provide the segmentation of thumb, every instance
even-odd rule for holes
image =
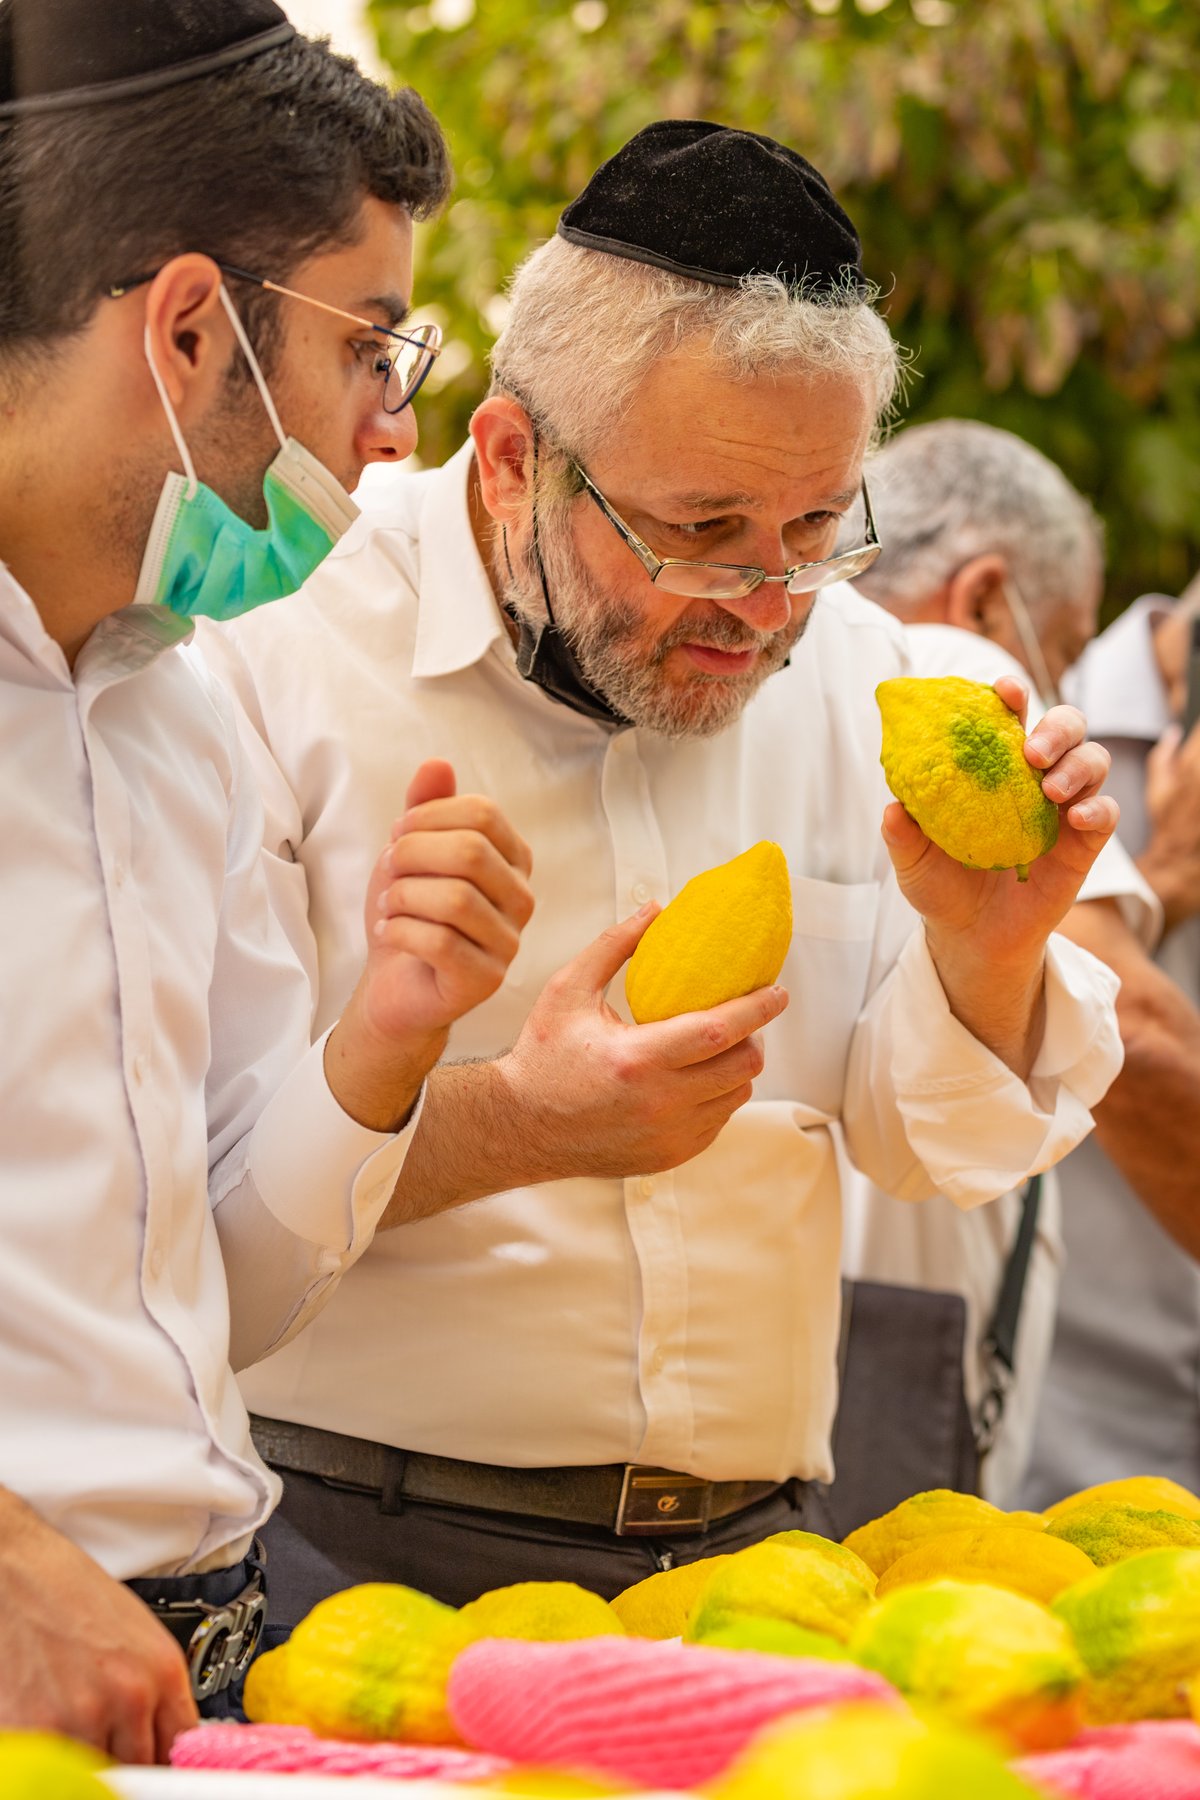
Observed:
[[[655,917],[661,910],[657,902],[649,902],[636,913],[606,929],[562,970],[563,984],[569,990],[588,995],[600,995],[631,955]]]
[[[430,801],[454,797],[456,790],[456,780],[452,765],[443,759],[433,758],[423,762],[412,777],[407,790],[405,805],[408,811]]]
[[[882,835],[897,876],[902,876],[915,867],[930,848],[930,841],[920,827],[899,801],[893,801],[885,809],[882,821]]]

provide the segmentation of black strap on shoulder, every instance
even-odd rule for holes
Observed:
[[[989,1372],[989,1385],[981,1404],[976,1426],[977,1447],[981,1455],[993,1444],[1003,1416],[1014,1373],[1016,1340],[1033,1246],[1036,1238],[1043,1177],[1038,1173],[1030,1179],[1025,1190],[1017,1233],[1005,1270],[995,1308],[982,1345]]]

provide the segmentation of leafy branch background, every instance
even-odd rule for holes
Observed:
[[[856,221],[895,336],[914,353],[915,375],[902,416],[911,422],[951,414],[979,417],[1019,433],[1053,456],[1103,513],[1109,533],[1108,617],[1143,590],[1179,591],[1200,561],[1200,12],[1194,0],[623,0],[371,0],[369,15],[388,66],[423,94],[446,128],[457,170],[456,194],[443,219],[425,229],[419,264],[420,314],[440,317],[450,337],[421,419],[423,459],[438,463],[455,449],[487,381],[486,353],[504,313],[504,283],[523,253],[552,232],[560,210],[603,158],[656,116],[705,117],[775,135],[812,157]]]

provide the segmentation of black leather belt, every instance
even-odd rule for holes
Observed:
[[[778,1484],[767,1482],[714,1482],[690,1475],[637,1464],[532,1469],[489,1465],[406,1451],[322,1429],[251,1416],[253,1442],[264,1460],[279,1469],[312,1475],[340,1485],[379,1495],[387,1512],[404,1500],[534,1517],[608,1529],[618,1536],[667,1536],[705,1533],[713,1522],[745,1510],[781,1491]]]

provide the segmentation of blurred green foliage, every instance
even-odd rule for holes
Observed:
[[[444,218],[425,230],[417,278],[421,311],[442,318],[451,340],[422,411],[422,455],[439,462],[461,441],[471,407],[486,387],[486,350],[504,314],[503,285],[521,255],[552,232],[562,206],[634,131],[657,116],[706,117],[777,136],[813,158],[854,217],[893,332],[915,357],[906,421],[954,414],[981,418],[1021,434],[1057,460],[1107,519],[1111,563],[1106,617],[1142,590],[1179,591],[1200,561],[1200,4],[1193,0],[648,0],[371,0],[370,14],[388,65],[423,94],[446,128],[457,170],[456,194]]]

